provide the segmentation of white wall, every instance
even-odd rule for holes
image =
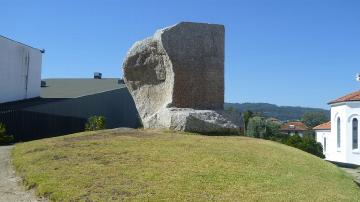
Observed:
[[[331,108],[331,133],[327,135],[327,151],[325,152],[326,160],[360,165],[360,149],[355,150],[352,149],[352,122],[353,118],[357,118],[360,124],[360,102],[348,102],[346,103],[333,104]],[[341,142],[340,148],[337,148],[337,118],[340,117],[341,125],[340,127],[341,131],[340,143]],[[322,135],[321,131],[317,131],[317,141],[321,143],[321,135]],[[360,148],[360,143],[358,147]],[[359,131],[360,129],[358,125]]]
[[[323,148],[323,152],[325,156],[326,156],[329,151],[329,148],[330,150],[331,152],[331,147],[330,149],[329,146],[329,140],[331,133],[331,131],[329,130],[316,130],[316,141],[322,144]],[[325,142],[324,138],[326,138],[326,145],[325,147]]]
[[[41,96],[40,95],[41,71],[42,57],[42,53],[38,50],[11,40],[0,36],[0,103],[25,99]]]

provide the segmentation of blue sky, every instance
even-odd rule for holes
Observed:
[[[225,102],[267,102],[281,105],[329,108],[326,104],[329,100],[359,89],[360,83],[355,81],[355,74],[360,71],[360,0],[253,0],[245,1],[217,0],[199,1],[183,0],[179,1],[147,0],[123,0],[100,0],[96,1],[86,0],[64,0],[60,1],[50,0],[0,0],[0,34],[33,46],[46,49],[43,59],[42,78],[75,77],[91,77],[94,71],[101,71],[105,77],[122,77],[121,66],[127,51],[133,43],[153,34],[156,29],[171,25],[181,21],[192,21],[224,24],[226,29],[225,60]]]

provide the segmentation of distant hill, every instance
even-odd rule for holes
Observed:
[[[273,104],[265,103],[225,103],[225,109],[232,107],[236,109],[241,112],[248,110],[259,113],[263,116],[266,117],[273,117],[278,119],[282,121],[291,120],[299,120],[305,112],[310,112],[319,111],[325,113],[328,117],[329,119],[330,115],[330,111],[328,110],[317,108],[300,107],[286,106],[278,106]]]

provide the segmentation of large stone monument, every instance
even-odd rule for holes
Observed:
[[[240,118],[238,114],[223,111],[224,99],[224,26],[220,25],[200,23],[182,22],[173,26],[158,30],[153,36],[137,42],[132,46],[127,55],[123,64],[124,80],[128,88],[134,99],[137,108],[145,128],[168,128],[178,130],[198,132],[235,132],[239,130]]]

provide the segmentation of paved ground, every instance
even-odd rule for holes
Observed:
[[[0,202],[37,202],[41,200],[36,199],[33,192],[31,191],[26,191],[19,183],[19,178],[15,176],[15,174],[11,166],[10,161],[10,151],[12,147],[13,146],[0,146]]]
[[[360,168],[347,168],[341,167],[341,169],[342,169],[348,173],[353,176],[353,180],[360,186]]]

